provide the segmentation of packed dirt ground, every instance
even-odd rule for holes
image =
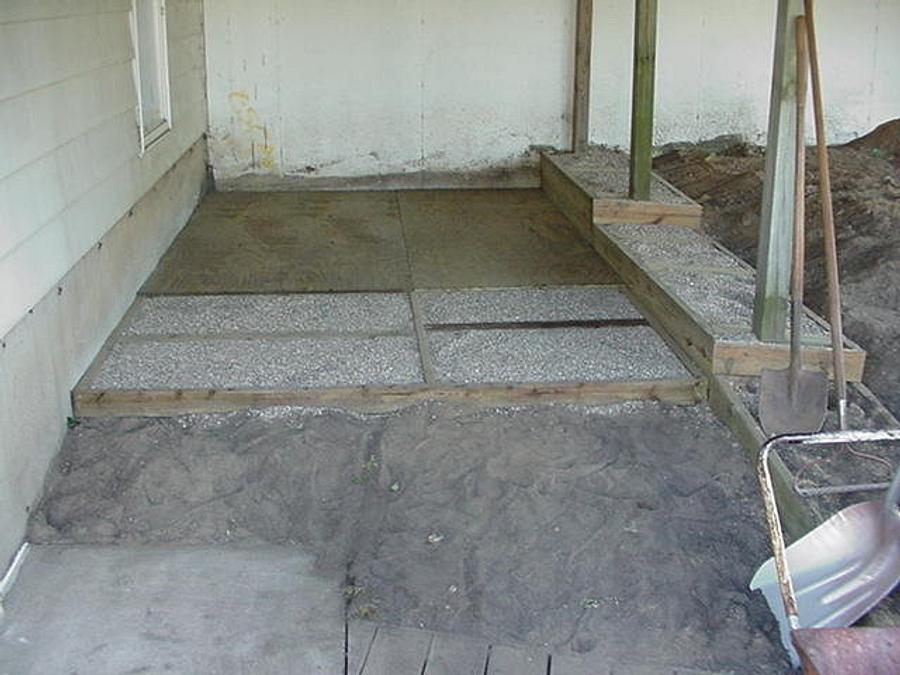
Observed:
[[[348,619],[370,619],[582,654],[596,653],[613,662],[650,664],[662,673],[685,668],[744,673],[784,672],[787,668],[774,621],[761,596],[746,588],[755,569],[769,554],[753,472],[745,453],[706,406],[683,407],[650,402],[590,407],[556,405],[487,409],[432,403],[387,414],[359,415],[331,410],[287,409],[162,419],[89,419],[71,431],[50,475],[44,500],[32,516],[29,540],[36,543],[191,545],[267,543],[294,547],[316,557],[321,573],[344,578]]]
[[[900,119],[885,123],[871,133],[848,144],[830,148],[830,163],[846,334],[868,351],[866,381],[893,413],[900,417],[900,371],[894,366],[900,359]],[[654,160],[655,170],[704,207],[703,225],[708,233],[749,262],[755,263],[765,168],[764,147],[721,139],[707,143],[677,146]],[[807,222],[807,303],[825,317],[826,288],[819,194],[819,180],[814,146],[807,149]]]

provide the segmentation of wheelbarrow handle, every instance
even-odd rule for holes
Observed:
[[[900,468],[899,466],[885,495],[884,502],[884,507],[886,512],[886,516],[893,525],[893,530],[900,528],[900,499]]]
[[[769,534],[780,593],[789,625],[793,631],[799,628],[799,615],[795,593],[787,560],[786,546],[769,463],[770,453],[780,445],[804,445],[808,446],[893,441],[900,443],[900,429],[875,431],[842,431],[811,434],[795,434],[779,436],[768,440],[762,447],[758,457],[757,474],[761,489]],[[900,529],[900,511],[897,506],[900,501],[900,467],[884,497],[885,508],[890,512],[891,521]]]
[[[762,494],[769,536],[771,544],[779,590],[791,631],[799,628],[799,615],[795,593],[787,562],[786,547],[769,464],[769,454],[779,444],[799,440],[806,436],[781,436],[770,439],[762,447],[759,454],[757,472]]]

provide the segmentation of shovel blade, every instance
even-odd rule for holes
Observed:
[[[854,505],[841,511],[787,548],[786,552],[789,571],[797,600],[800,628],[848,627],[881,601],[900,582],[900,539],[895,531],[885,526],[883,501],[873,501]],[[783,645],[797,666],[798,660],[791,641],[791,632],[780,593],[774,561],[771,557],[759,569],[750,584],[750,589],[762,591],[771,610],[779,623]]]
[[[759,418],[764,431],[770,436],[775,436],[792,433],[814,433],[820,430],[824,422],[827,406],[828,381],[824,373],[800,370],[792,396],[789,368],[784,370],[762,370],[760,385]]]

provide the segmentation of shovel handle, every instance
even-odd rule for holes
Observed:
[[[804,0],[810,66],[811,74],[816,135],[820,201],[826,262],[829,321],[831,330],[834,376],[837,393],[839,420],[841,430],[847,428],[846,410],[847,404],[847,387],[844,362],[841,299],[831,184],[824,115],[824,108],[814,16],[814,0]]]
[[[805,240],[805,121],[809,66],[808,57],[807,32],[805,17],[801,15],[795,19],[796,61],[796,119],[795,152],[793,231],[791,290],[790,374],[789,381],[791,400],[795,398],[802,365],[801,354],[804,278]]]
[[[885,516],[894,527],[900,527],[900,508],[897,507],[900,505],[900,467],[899,467],[885,495],[884,504]]]

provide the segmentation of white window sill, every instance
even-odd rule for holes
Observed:
[[[143,131],[143,149],[141,154],[145,153],[153,145],[166,136],[172,127],[168,121],[164,121],[152,129]]]

